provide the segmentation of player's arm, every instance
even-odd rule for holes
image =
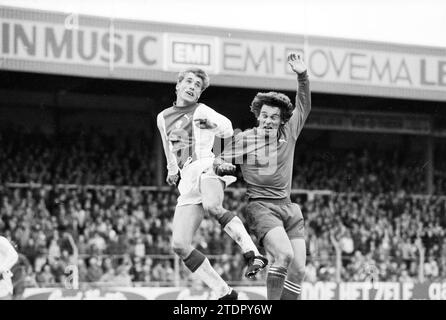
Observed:
[[[211,108],[201,103],[200,109],[196,113],[194,119],[195,124],[202,129],[208,129],[213,130],[216,136],[223,138],[227,138],[233,135],[234,132],[231,121],[226,117],[217,112]]]
[[[254,152],[258,145],[255,140],[255,136],[249,134],[245,131],[246,132],[241,132],[234,136],[232,138],[225,146],[223,152],[215,157],[214,164],[214,171],[219,175],[230,174],[234,174],[236,168],[234,164],[240,164],[244,163],[246,157],[250,152]]]
[[[165,127],[165,122],[163,117],[162,112],[157,115],[157,124],[160,135],[162,140],[163,148],[167,163],[168,177],[167,175],[166,182],[170,185],[176,185],[179,179],[179,174],[178,176],[179,168],[177,162],[174,155],[172,153],[169,148],[168,140]]]
[[[9,270],[17,263],[18,259],[18,254],[17,252],[9,241],[4,237],[0,237],[0,250],[2,251],[2,255],[4,258],[0,260],[0,274]]]
[[[288,62],[292,69],[297,75],[297,81],[298,83],[296,96],[295,107],[292,118],[291,117],[290,122],[293,127],[293,131],[297,134],[301,131],[308,116],[311,110],[311,97],[309,79],[306,66],[303,61],[301,55],[295,53],[291,53],[288,57]]]

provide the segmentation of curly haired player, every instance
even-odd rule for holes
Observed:
[[[309,82],[306,67],[300,55],[293,53],[288,56],[288,62],[292,69],[297,75],[298,84],[295,109],[287,96],[278,92],[258,93],[252,102],[251,109],[258,121],[258,126],[240,133],[214,162],[214,168],[218,174],[225,174],[234,170],[233,162],[240,165],[244,179],[247,185],[248,204],[246,208],[246,218],[250,229],[257,237],[273,261],[267,275],[267,299],[300,299],[301,285],[305,274],[306,250],[304,235],[304,220],[299,206],[290,200],[293,161],[296,142],[311,109]]]

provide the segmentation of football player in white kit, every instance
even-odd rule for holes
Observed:
[[[13,290],[12,277],[13,275],[10,270],[18,260],[18,254],[8,239],[0,235],[0,299],[12,299]]]
[[[245,228],[241,220],[231,212],[223,208],[224,188],[237,179],[231,175],[217,175],[212,168],[215,157],[213,150],[215,136],[226,138],[234,135],[231,121],[204,104],[198,102],[199,97],[209,85],[209,78],[205,71],[198,68],[189,68],[179,74],[176,86],[176,102],[170,107],[159,113],[157,117],[157,124],[162,140],[167,163],[168,174],[166,180],[169,185],[178,185],[179,195],[173,221],[172,232],[173,250],[184,261],[185,265],[214,291],[219,299],[226,300],[233,300],[237,299],[238,294],[231,288],[227,284],[214,269],[207,258],[199,251],[192,246],[192,240],[206,212],[217,219],[224,230],[241,248],[248,266],[245,276],[252,277],[267,265],[268,261],[259,252]],[[228,168],[222,167],[219,172],[227,170],[229,174],[234,168],[231,164],[227,164]]]

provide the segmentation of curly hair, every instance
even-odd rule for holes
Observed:
[[[203,70],[199,68],[197,68],[191,67],[193,68],[188,68],[178,74],[177,84],[178,83],[179,83],[183,80],[187,73],[192,73],[201,79],[203,83],[202,86],[202,92],[207,88],[209,87],[210,83],[210,78],[208,74]]]
[[[284,94],[275,92],[271,92],[265,93],[259,92],[254,98],[251,104],[250,109],[257,119],[258,118],[263,105],[268,105],[273,107],[277,107],[281,110],[280,115],[283,122],[286,123],[288,122],[292,115],[294,107],[289,98]]]

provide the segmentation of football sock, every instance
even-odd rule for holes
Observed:
[[[267,285],[267,300],[280,300],[284,286],[285,279],[287,274],[287,269],[283,267],[279,266],[274,266],[274,265],[270,267],[268,272],[266,281]]]
[[[281,300],[298,300],[301,296],[301,285],[297,283],[294,283],[288,280],[285,280],[283,289],[281,297]]]
[[[221,297],[229,293],[231,289],[227,284],[215,270],[211,265],[209,261],[201,252],[196,249],[194,249],[188,257],[184,260],[185,266],[195,274],[210,288],[215,292],[218,297]]]
[[[250,251],[254,252],[255,256],[259,256],[260,254],[256,246],[247,231],[239,217],[235,216],[234,214],[228,211],[218,220],[222,227],[225,232],[239,245],[243,253]]]

